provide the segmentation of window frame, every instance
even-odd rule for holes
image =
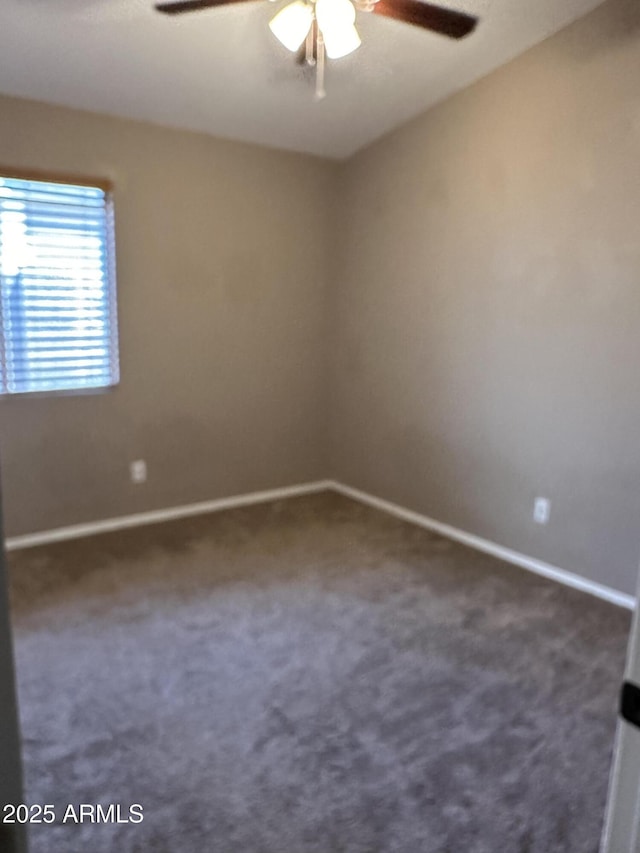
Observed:
[[[114,199],[114,183],[111,179],[74,173],[61,172],[38,169],[7,167],[0,163],[0,178],[49,183],[100,189],[105,193],[105,211],[108,223],[108,232],[105,250],[107,258],[108,295],[112,319],[111,323],[109,360],[113,381],[104,386],[53,389],[34,391],[12,391],[0,389],[0,403],[13,399],[38,399],[55,397],[86,396],[100,395],[112,392],[119,386],[121,380],[120,359],[119,321],[116,265]],[[0,322],[0,346],[4,347],[2,326]]]

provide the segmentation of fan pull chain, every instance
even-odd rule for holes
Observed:
[[[315,19],[314,19],[307,35],[305,49],[305,60],[308,65],[312,67],[316,65],[315,50],[314,51],[315,44],[315,34],[317,25]]]
[[[321,32],[318,27],[316,40],[317,50],[316,84],[315,97],[316,100],[321,100],[325,98],[326,92],[324,84],[325,68],[325,51],[324,40]]]

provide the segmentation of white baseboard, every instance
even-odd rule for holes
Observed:
[[[320,480],[312,482],[200,502],[186,505],[139,513],[7,538],[5,544],[7,551],[16,550],[109,532],[235,508],[265,502],[332,490],[385,512],[505,561],[628,609],[635,609],[636,597],[621,592],[515,551],[375,496],[333,480]]]
[[[244,506],[325,491],[331,488],[331,481],[316,481],[302,484],[205,501],[191,504],[139,513],[18,536],[6,538],[5,548],[9,551],[42,545],[145,525],[157,523]]]
[[[335,481],[330,481],[330,487],[339,493],[424,528],[537,574],[590,594],[622,607],[633,610],[636,604],[635,597],[572,573],[492,542],[393,503]]]

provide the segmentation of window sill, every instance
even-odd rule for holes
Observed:
[[[22,399],[38,399],[64,397],[78,397],[102,395],[108,394],[119,388],[119,382],[112,385],[97,387],[77,389],[65,389],[45,391],[29,391],[0,394],[0,403],[11,400]]]

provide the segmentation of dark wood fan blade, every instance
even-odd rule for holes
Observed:
[[[177,0],[177,2],[168,2],[155,5],[155,9],[159,12],[169,15],[174,15],[206,9],[234,3],[247,2],[251,0],[181,0]]]
[[[468,14],[448,9],[417,0],[379,0],[373,7],[372,11],[377,14],[403,21],[455,39],[460,39],[471,33],[475,28],[478,22],[477,18]]]

